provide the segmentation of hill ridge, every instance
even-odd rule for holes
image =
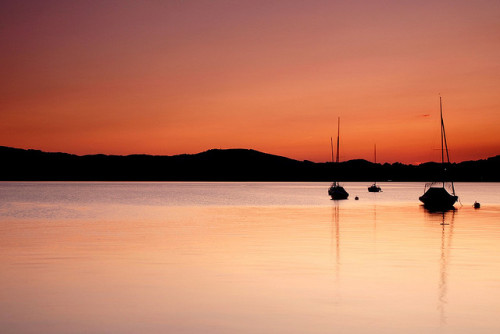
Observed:
[[[90,155],[79,155],[61,152],[48,152],[32,149],[23,149],[0,146],[0,180],[7,181],[21,180],[88,181],[329,181],[334,179],[340,181],[382,181],[386,180],[401,181],[436,181],[435,175],[441,175],[441,164],[434,162],[428,162],[416,165],[398,163],[375,163],[362,159],[354,159],[338,163],[302,161],[245,148],[211,149],[194,154],[166,155],[149,155],[145,154],[115,155],[98,154]],[[500,181],[497,171],[500,170],[500,155],[484,159],[452,163],[450,168],[452,180],[461,181]]]

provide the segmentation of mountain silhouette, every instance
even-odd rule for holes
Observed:
[[[415,165],[407,165],[400,163],[377,164],[361,159],[352,160],[338,163],[316,163],[309,161],[301,161],[248,149],[213,149],[196,154],[186,154],[171,156],[141,155],[77,155],[62,153],[45,152],[38,150],[22,149],[0,146],[0,180],[5,181],[329,181],[334,179],[338,181],[413,181],[434,181],[441,173],[441,164],[432,162]],[[447,167],[450,177],[455,181],[500,181],[498,173],[500,169],[500,155],[483,160],[454,163]]]

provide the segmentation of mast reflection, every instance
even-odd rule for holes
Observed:
[[[332,215],[332,236],[331,241],[332,239],[331,246],[332,244],[331,250],[335,249],[335,274],[337,286],[339,282],[340,260],[340,230],[339,213],[340,209],[339,207],[339,203],[335,201],[333,208]]]
[[[440,325],[447,325],[446,310],[446,306],[448,303],[447,294],[448,290],[447,286],[448,278],[448,266],[452,244],[454,224],[455,210],[440,211],[433,211],[435,212],[425,210],[431,221],[439,222],[441,229],[441,239],[440,250],[439,271],[438,294],[437,311],[439,311]]]

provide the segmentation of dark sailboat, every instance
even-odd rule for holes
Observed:
[[[335,200],[340,200],[347,199],[349,195],[345,189],[341,186],[339,182],[335,181],[334,181],[330,187],[328,191],[328,193],[334,201]]]
[[[369,187],[368,186],[368,191],[371,192],[380,192],[382,191],[380,187],[375,183],[373,184]]]
[[[381,188],[376,184],[376,180],[369,188],[368,186],[368,191],[371,192],[381,192]],[[374,162],[376,165],[376,145],[375,143],[374,150]]]
[[[347,199],[349,195],[345,189],[341,186],[339,182],[335,181],[334,181],[330,187],[328,191],[328,193],[334,201],[335,200],[340,200]],[[338,118],[338,126],[337,147],[336,162],[338,165],[339,159],[339,144],[340,122],[340,118]],[[331,137],[332,159],[332,164],[333,162],[333,141]]]
[[[440,108],[441,130],[441,163],[443,170],[442,181],[426,184],[423,195],[418,198],[423,203],[426,208],[433,210],[444,210],[453,209],[454,203],[458,200],[458,196],[456,196],[453,181],[446,182],[446,168],[445,166],[450,164],[450,162],[448,150],[442,110],[442,100],[440,96]],[[445,161],[445,151],[446,153],[446,164]]]

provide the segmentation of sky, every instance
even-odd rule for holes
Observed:
[[[247,148],[301,160],[322,162],[331,160],[330,137],[337,137],[337,120],[340,116],[340,160],[361,159],[373,160],[375,143],[377,147],[377,162],[421,163],[440,160],[439,95],[443,100],[443,110],[451,161],[479,160],[500,154],[500,0],[344,1],[263,1],[196,0],[3,1],[0,5],[0,145],[79,154],[152,154],[157,155],[192,154],[214,148]]]

